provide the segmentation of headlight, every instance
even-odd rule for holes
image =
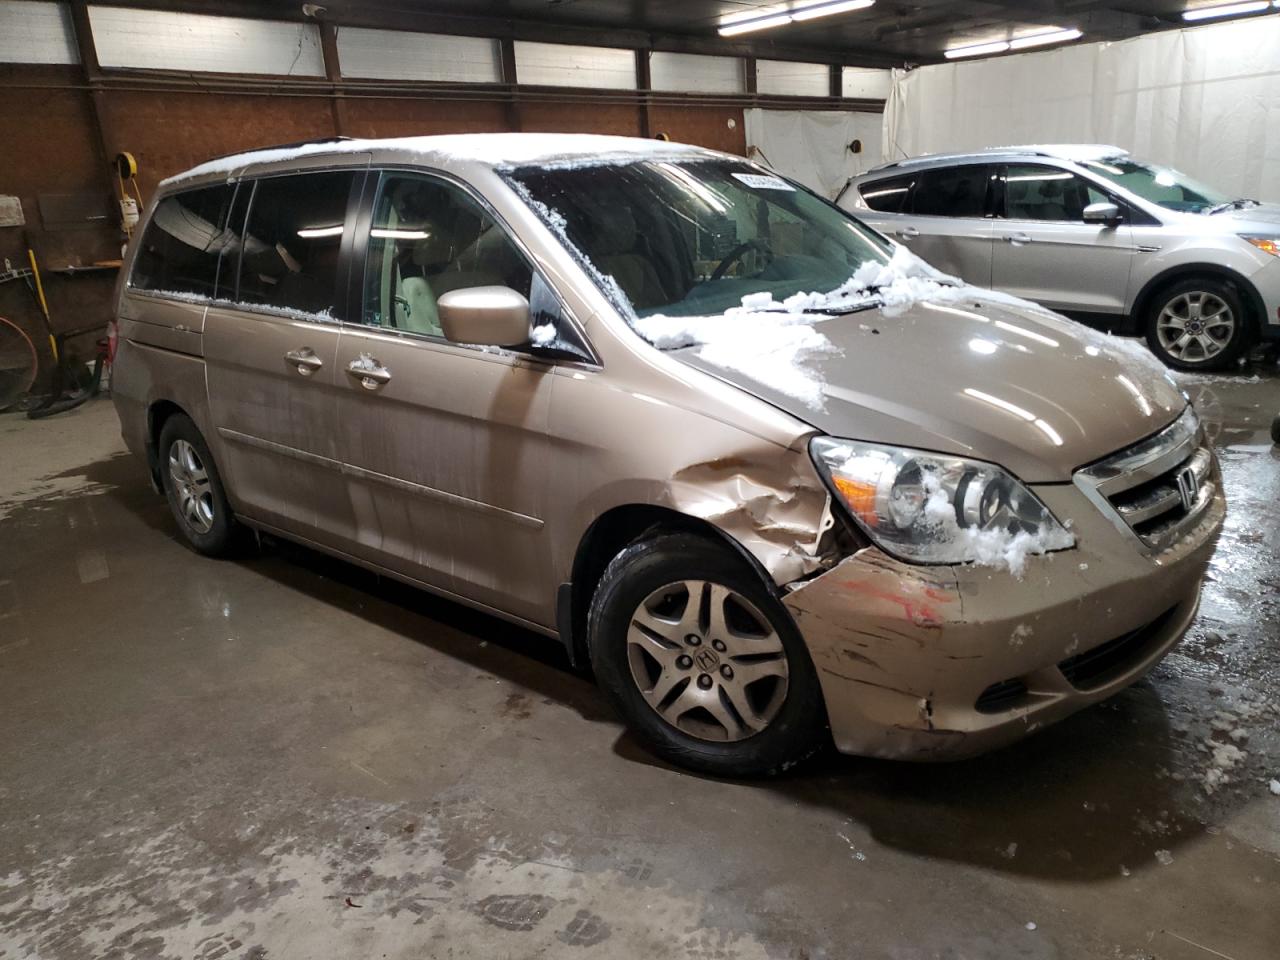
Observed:
[[[825,480],[869,538],[888,552],[908,561],[942,564],[972,562],[1008,566],[1019,576],[1026,556],[1074,547],[1074,538],[1025,486],[1001,468],[987,463],[914,450],[818,436],[811,441],[811,454]]]
[[[1251,235],[1243,235],[1242,233],[1241,238],[1245,240],[1257,248],[1270,255],[1280,257],[1280,237],[1273,236]]]

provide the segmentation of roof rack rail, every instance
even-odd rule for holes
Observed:
[[[246,154],[277,150],[288,150],[314,144],[337,143],[356,139],[348,136],[331,136],[310,139],[281,144],[267,145],[234,151],[208,158],[208,162]]]
[[[1073,160],[1088,155],[1124,155],[1128,152],[1117,146],[1099,144],[1082,144],[1061,146],[1042,145],[1006,146],[951,153],[929,154],[888,162],[872,168],[866,173],[872,173],[930,163],[970,159],[985,159],[1004,156],[1031,156]]]

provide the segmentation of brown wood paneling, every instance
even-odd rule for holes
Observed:
[[[335,135],[329,100],[323,97],[301,97],[137,92],[112,90],[107,95],[105,119],[116,142],[136,157],[140,168],[139,183],[148,199],[159,180],[210,158],[252,148]]]
[[[530,132],[566,132],[636,136],[640,136],[640,122],[635,104],[601,103],[597,104],[584,102],[564,103],[538,101],[534,102],[521,102],[519,106],[522,130]]]
[[[692,144],[745,156],[746,147],[742,109],[728,106],[724,107],[683,106],[654,104],[649,108],[652,134],[666,133],[672,141]]]
[[[508,129],[507,106],[497,101],[432,101],[413,99],[380,98],[376,99],[351,98],[346,101],[348,131],[350,135],[360,137],[390,137],[504,131]]]

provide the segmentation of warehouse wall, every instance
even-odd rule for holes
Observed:
[[[505,84],[502,48],[498,40],[344,27],[325,28],[313,22],[274,22],[89,5],[81,7],[90,62],[82,65],[71,4],[44,0],[0,0],[0,180],[0,193],[20,197],[27,225],[0,229],[0,256],[19,266],[30,243],[45,270],[55,330],[106,324],[114,275],[106,271],[69,274],[58,270],[120,257],[121,239],[109,158],[126,149],[139,161],[139,187],[148,199],[161,179],[214,156],[264,145],[338,135],[376,137],[513,130],[658,135],[745,155],[744,108],[761,104],[741,58],[653,52],[651,93],[639,91],[635,50],[516,42],[508,47],[520,85]],[[830,66],[760,61],[763,98],[814,108],[852,104],[832,97]],[[0,313],[41,334],[34,302],[21,282],[0,285]],[[882,97],[876,86],[889,73],[854,69],[845,76],[846,97]],[[78,348],[90,350],[94,335],[88,335]],[[47,213],[56,208],[63,220],[53,223]]]
[[[1148,35],[1120,42],[1079,44],[1048,51],[978,61],[929,66],[896,75],[885,116],[885,159],[998,145],[1034,143],[1097,142],[1117,145],[1153,161],[1170,165],[1234,195],[1280,201],[1280,157],[1275,140],[1280,118],[1280,90],[1275,81],[1280,58],[1280,16],[1269,16]]]

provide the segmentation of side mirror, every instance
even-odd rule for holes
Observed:
[[[449,341],[468,344],[510,347],[526,344],[531,337],[530,305],[524,296],[512,289],[502,286],[484,286],[454,290],[443,294],[437,301],[437,312],[443,334]]]
[[[1122,219],[1121,212],[1117,204],[1109,202],[1098,202],[1086,206],[1083,211],[1083,219],[1085,223],[1094,223],[1112,225],[1119,223]]]

